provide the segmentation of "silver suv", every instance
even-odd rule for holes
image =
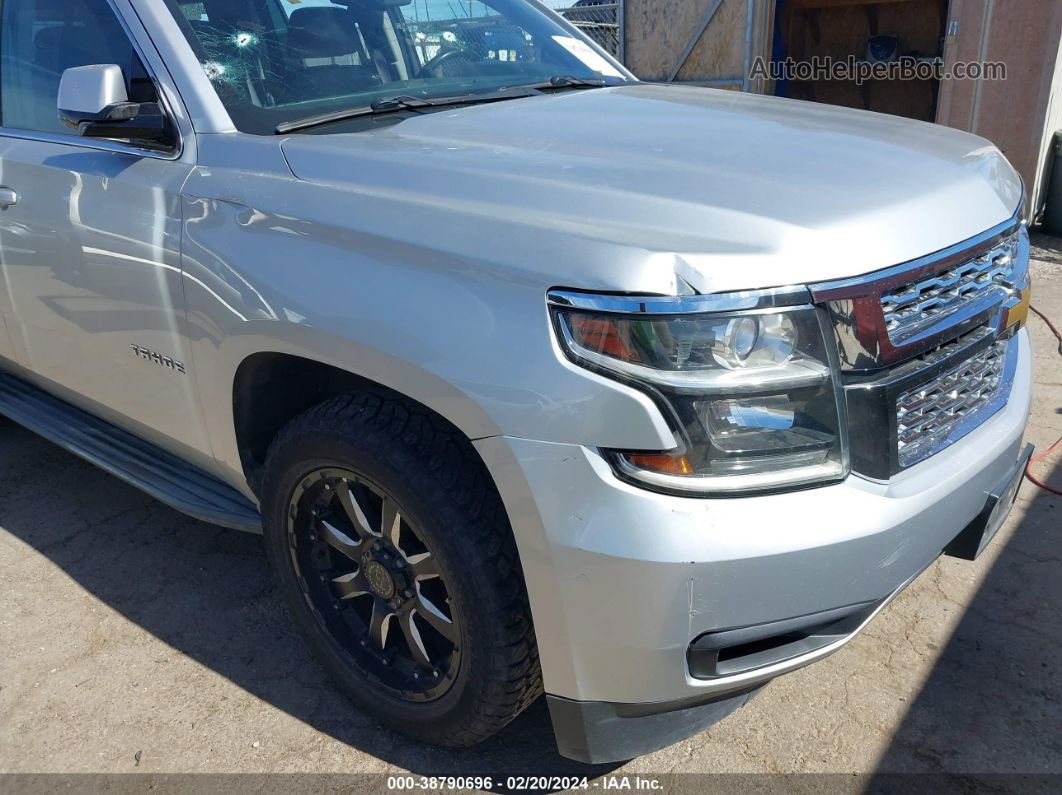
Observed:
[[[0,411],[188,514],[263,535],[279,586],[315,654],[356,704],[385,723],[426,742],[468,746],[494,734],[544,691],[562,754],[585,761],[620,760],[661,747],[723,718],[775,677],[836,652],[942,552],[972,559],[985,547],[1011,507],[1028,451],[1021,446],[1030,400],[1028,243],[1020,178],[991,143],[944,128],[861,112],[722,91],[642,83],[561,17],[530,0],[22,0],[3,3],[0,43]]]

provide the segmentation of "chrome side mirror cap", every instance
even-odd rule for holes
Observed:
[[[129,104],[125,81],[121,68],[113,64],[99,64],[66,69],[61,78],[57,104],[61,121],[70,128],[77,130],[81,121],[99,121],[109,118],[113,111]]]

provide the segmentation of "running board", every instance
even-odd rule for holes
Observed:
[[[0,373],[0,413],[177,510],[202,521],[249,532],[262,533],[261,519],[257,507],[238,491],[154,445],[47,393],[8,373]]]

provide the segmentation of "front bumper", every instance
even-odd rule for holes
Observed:
[[[771,679],[828,655],[850,640],[861,626],[833,643],[794,658],[730,676],[699,680],[691,674],[686,654],[692,641],[705,633],[758,625],[854,605],[884,602],[929,565],[985,505],[986,495],[1011,470],[1018,455],[1030,407],[1031,356],[1027,332],[1022,330],[1013,389],[1007,406],[959,442],[883,484],[852,476],[840,484],[790,493],[734,499],[695,499],[652,493],[619,481],[597,451],[584,447],[497,436],[475,443],[495,478],[514,528],[532,607],[546,692],[559,700],[626,705],[659,705],[659,712],[674,712],[670,705],[715,702],[750,692]]]

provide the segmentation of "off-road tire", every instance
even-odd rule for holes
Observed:
[[[262,512],[267,554],[284,599],[296,622],[319,661],[353,702],[385,725],[421,741],[446,746],[469,746],[488,738],[508,724],[541,693],[541,678],[530,610],[511,526],[493,481],[471,443],[456,428],[424,408],[382,390],[353,393],[324,402],[287,423],[270,446],[262,478]],[[437,700],[411,704],[371,682],[312,613],[292,555],[289,534],[293,495],[309,473],[336,466],[367,476],[388,491],[417,522],[419,530],[443,572],[460,620],[460,667],[449,690]]]

